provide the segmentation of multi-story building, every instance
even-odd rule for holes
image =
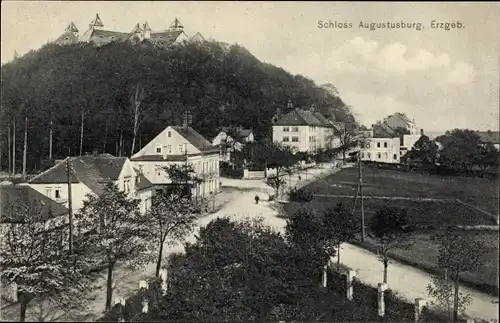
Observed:
[[[138,152],[130,158],[135,168],[139,170],[154,186],[156,190],[162,190],[173,184],[164,168],[175,164],[179,165],[184,164],[191,165],[195,172],[195,176],[201,179],[202,183],[197,183],[192,189],[191,193],[193,197],[200,196],[206,198],[219,191],[219,148],[213,147],[211,143],[187,124],[186,122],[181,126],[169,126],[165,129]]]
[[[231,155],[236,151],[241,151],[244,145],[250,143],[254,142],[254,135],[252,129],[245,129],[240,126],[236,128],[226,127],[222,128],[221,130],[213,140],[212,143],[213,146],[219,147],[220,151],[220,160],[227,162],[231,160]]]
[[[361,160],[366,161],[370,161],[386,163],[400,163],[400,157],[401,153],[400,148],[400,138],[367,138],[365,143],[365,147],[361,149]]]
[[[399,113],[399,112],[392,115],[391,115],[384,119],[384,123],[388,125],[391,129],[403,128],[408,130],[410,134],[414,135],[418,133],[418,131],[416,127],[415,120],[411,120],[403,113]]]
[[[291,107],[291,101],[288,105],[292,110],[282,116],[279,110],[273,120],[273,141],[289,146],[300,152],[313,152],[319,149],[332,148],[339,142],[335,140],[336,128],[332,122],[328,120],[320,113],[314,110],[314,106],[307,110]]]
[[[180,43],[184,41],[204,41],[203,37],[199,32],[189,38],[184,31],[184,27],[176,17],[167,30],[153,31],[146,20],[144,23],[137,23],[133,28],[131,32],[123,32],[111,30],[105,30],[104,25],[98,13],[89,25],[89,29],[80,37],[78,29],[74,23],[70,22],[63,34],[53,42],[60,45],[69,45],[81,42],[93,43],[97,45],[101,45],[115,41],[133,40],[136,41],[148,41],[168,46],[173,44]]]
[[[140,208],[143,213],[151,206],[151,199],[153,194],[152,185],[144,176],[134,170],[130,161],[127,157],[117,157],[107,154],[94,156],[90,155],[86,156],[72,157],[67,158],[33,178],[26,184],[35,190],[49,198],[69,208],[69,196],[67,168],[69,164],[69,180],[71,187],[71,195],[72,209],[75,213],[82,207],[88,193],[98,195],[102,193],[107,183],[114,183],[131,198],[141,199]]]

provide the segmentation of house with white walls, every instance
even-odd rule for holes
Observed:
[[[282,116],[279,110],[273,119],[273,141],[293,148],[299,152],[313,152],[319,149],[330,148],[334,148],[334,136],[336,128],[332,122],[328,120],[320,113],[314,110],[314,105],[308,110],[296,108],[291,110]],[[287,107],[291,108],[291,102],[289,102]]]
[[[118,188],[127,193],[130,198],[140,199],[140,206],[141,212],[145,212],[151,205],[151,201],[153,193],[152,184],[141,174],[137,173],[134,169],[130,160],[126,157],[117,157],[107,154],[94,156],[90,155],[75,157],[68,157],[32,179],[26,184],[40,193],[57,202],[69,208],[68,176],[67,171],[68,164],[70,169],[69,174],[69,180],[71,188],[71,195],[72,209],[75,213],[82,207],[87,195],[92,194],[98,195],[102,193],[107,183],[114,183]]]
[[[156,190],[160,191],[164,189],[169,185],[173,184],[164,168],[175,164],[179,165],[184,164],[191,165],[195,172],[195,176],[201,179],[202,182],[194,185],[191,189],[191,195],[194,197],[199,197],[207,198],[219,191],[219,148],[211,146],[213,144],[185,123],[180,126],[168,126],[159,134],[139,151],[131,157],[132,164],[151,182]]]
[[[400,138],[367,138],[365,143],[365,147],[361,149],[361,161],[371,161],[385,163],[400,163],[401,152],[400,147]]]
[[[220,154],[220,160],[225,162],[229,162],[232,154],[236,151],[241,151],[245,144],[254,142],[255,138],[252,129],[246,129],[240,126],[235,128],[227,127],[223,127],[220,132],[216,135],[212,141],[212,145],[219,148]]]

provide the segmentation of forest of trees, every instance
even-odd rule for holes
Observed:
[[[116,42],[97,48],[89,44],[78,44],[64,47],[48,44],[2,66],[1,90],[2,100],[0,115],[0,165],[2,170],[8,170],[8,142],[14,140],[13,129],[15,125],[16,171],[21,170],[25,127],[27,131],[27,172],[39,169],[50,156],[54,159],[96,151],[128,156],[150,140],[168,125],[182,123],[182,112],[191,111],[193,128],[209,139],[216,135],[218,129],[223,126],[236,125],[253,128],[257,136],[262,138],[270,135],[272,117],[278,108],[285,112],[288,99],[293,101],[295,107],[308,107],[313,103],[326,116],[334,115],[338,121],[354,121],[353,116],[343,101],[303,76],[290,74],[281,68],[260,61],[240,45],[229,45],[217,42],[189,43],[166,50],[157,50],[125,42]],[[52,133],[52,152],[49,146]]]

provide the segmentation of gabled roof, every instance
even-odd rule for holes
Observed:
[[[173,29],[174,28],[182,28],[180,29],[184,28],[183,26],[180,22],[176,16],[174,20],[171,24],[169,28]]]
[[[251,129],[247,129],[239,128],[235,129],[230,127],[223,127],[221,130],[221,132],[223,132],[227,134],[228,136],[233,138],[237,140],[245,138],[249,136],[253,133],[253,130]]]
[[[144,21],[146,22],[142,25],[142,29],[146,31],[151,31],[151,29],[147,21]]]
[[[378,138],[383,138],[392,137],[394,136],[394,132],[392,128],[384,122],[380,123],[379,123],[372,125],[373,131],[373,137]]]
[[[152,32],[151,35],[151,40],[169,43],[169,44],[174,43],[177,39],[183,32],[184,31],[178,30],[169,30],[167,31]]]
[[[96,27],[104,27],[104,26],[101,19],[100,18],[97,12],[96,15],[96,16],[89,25],[89,26]]]
[[[72,183],[82,183],[91,189],[94,193],[98,194],[102,192],[106,183],[117,180],[128,157],[110,157],[106,155],[95,156],[89,156],[69,157],[71,167],[70,174],[70,179]],[[29,181],[28,184],[53,184],[58,183],[62,184],[67,182],[66,167],[66,160],[56,165]]]
[[[307,111],[298,109],[295,109],[282,116],[278,119],[274,125],[279,126],[299,126],[303,125],[316,126],[325,126],[325,124],[316,117],[311,111]]]
[[[79,31],[76,26],[73,22],[70,22],[68,26],[66,27],[65,31],[73,32],[77,32]]]
[[[500,132],[496,131],[475,131],[476,134],[480,137],[483,142],[489,142],[493,144],[499,144],[500,142]]]
[[[190,127],[185,128],[182,126],[172,126],[173,129],[183,137],[191,144],[196,147],[196,148],[202,152],[210,152],[214,150],[214,149],[211,143],[205,138],[200,134]]]
[[[87,31],[82,37],[82,41],[85,37],[87,42],[95,38],[101,38],[110,39],[114,37],[115,40],[126,40],[130,38],[131,34],[113,31],[105,30],[93,29],[89,29],[90,32],[87,38]]]
[[[198,42],[204,42],[205,40],[205,38],[200,34],[202,33],[198,32],[191,37],[191,41]]]
[[[185,161],[186,159],[186,155],[184,154],[179,154],[175,155],[169,154],[165,156],[166,158],[162,155],[156,154],[152,155],[143,155],[131,158],[131,161],[137,162],[144,161],[153,161],[174,162],[178,162]],[[200,155],[198,154],[193,154],[196,155]]]
[[[396,113],[388,117],[387,119],[391,117],[396,117],[400,119],[407,124],[408,124],[408,125],[413,123],[413,121],[412,121],[404,114],[397,112],[399,113]]]
[[[132,31],[130,32],[133,33],[139,33],[143,31],[143,30],[138,22],[134,27]]]
[[[137,174],[135,186],[137,190],[143,190],[152,187],[153,185],[140,171],[135,169],[135,170]]]
[[[328,119],[327,119],[319,112],[314,112],[313,115],[326,126],[330,127],[331,125],[331,124]]]
[[[78,43],[79,40],[78,39],[74,34],[74,33],[70,31],[66,31],[54,41],[54,43],[59,44],[71,44]]]
[[[37,203],[35,208],[47,219],[48,219],[68,214],[68,210],[66,207],[47,197],[27,185],[6,185],[4,186],[0,186],[0,223],[11,222],[16,222],[20,220],[18,213],[12,215],[12,210],[9,205],[19,205],[19,203],[31,203],[29,204]]]

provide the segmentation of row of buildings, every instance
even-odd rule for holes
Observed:
[[[189,37],[184,31],[184,27],[176,17],[168,28],[160,30],[152,30],[147,21],[136,23],[130,32],[126,32],[104,29],[104,25],[98,13],[95,18],[91,21],[87,30],[80,36],[79,30],[73,22],[70,22],[64,31],[53,43],[60,45],[72,45],[80,42],[91,43],[98,45],[103,45],[111,42],[128,40],[139,41],[148,41],[154,44],[161,44],[166,46],[187,41],[205,41],[204,37],[198,32]]]
[[[102,193],[107,183],[114,183],[131,198],[140,199],[140,212],[146,212],[151,206],[151,200],[154,195],[166,189],[173,184],[164,168],[173,165],[191,165],[194,171],[193,175],[202,181],[191,185],[191,197],[211,198],[219,191],[219,150],[185,122],[179,126],[169,126],[159,134],[139,151],[130,158],[126,157],[116,157],[108,154],[90,155],[71,157],[57,161],[55,165],[25,183],[17,185],[2,185],[3,194],[34,197],[45,202],[48,207],[55,203],[63,208],[58,207],[57,211],[64,213],[69,206],[69,185],[71,189],[72,210],[76,212],[82,207],[87,195],[92,194],[98,195]],[[3,195],[3,202],[9,199]]]

